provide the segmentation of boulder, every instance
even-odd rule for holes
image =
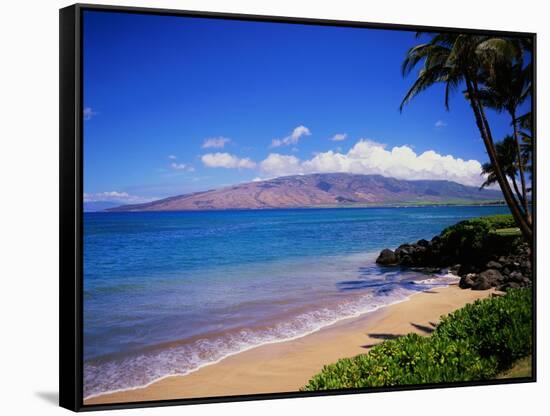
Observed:
[[[486,265],[487,268],[490,269],[499,269],[499,271],[502,267],[502,264],[498,262],[494,261],[489,261]]]
[[[494,269],[489,269],[484,271],[479,274],[479,278],[483,279],[484,280],[491,286],[496,286],[505,279],[503,277],[502,275],[498,270]]]
[[[430,242],[424,239],[420,239],[422,240],[419,240],[416,244],[422,247],[428,247],[430,244]]]
[[[515,282],[522,283],[524,277],[521,272],[515,271],[511,273],[510,273],[509,277],[511,281]]]
[[[382,250],[380,254],[376,260],[376,263],[383,265],[394,265],[398,264],[398,259],[394,252],[392,250],[385,248],[387,249]]]
[[[474,274],[468,274],[468,275],[461,277],[460,281],[459,282],[459,287],[463,289],[470,288],[474,285],[474,281],[472,277],[478,277]]]
[[[521,287],[521,285],[520,284],[516,282],[510,281],[499,287],[499,290],[501,290],[505,291],[509,289],[516,289]]]
[[[488,281],[487,277],[480,274],[481,275],[478,275],[474,282],[472,286],[472,290],[486,290],[491,288],[492,286],[490,282]]]
[[[412,257],[410,255],[406,254],[399,257],[399,261],[401,265],[406,266],[414,266],[415,264]]]
[[[395,251],[395,253],[398,257],[408,255],[412,252],[412,245],[408,244],[401,244]]]

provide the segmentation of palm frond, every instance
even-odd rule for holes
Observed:
[[[445,69],[441,67],[432,67],[434,68],[427,69],[423,68],[420,72],[418,77],[405,95],[400,105],[399,110],[402,111],[405,105],[421,92],[425,90],[430,87],[436,83],[441,82],[446,82],[447,76]]]

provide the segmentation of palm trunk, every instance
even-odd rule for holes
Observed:
[[[513,217],[520,229],[526,241],[531,243],[533,235],[531,226],[526,221],[522,213],[519,205],[515,199],[509,184],[504,175],[498,161],[496,152],[487,120],[483,111],[483,108],[477,99],[477,90],[476,85],[469,77],[465,77],[469,97],[472,110],[473,110],[477,126],[479,130],[487,151],[491,164],[493,165],[496,178],[503,193],[504,198],[511,212]]]
[[[520,206],[523,206],[524,204],[524,200],[522,194],[519,189],[515,176],[511,176],[511,178],[515,193],[519,202]],[[523,213],[524,215],[526,214],[524,213]]]
[[[516,148],[518,160],[518,167],[520,174],[522,193],[522,200],[523,206],[528,224],[532,224],[531,216],[529,209],[528,197],[526,188],[526,184],[524,172],[523,157],[522,159],[521,148],[519,142],[519,137],[517,126],[517,120],[516,115],[514,110],[511,113],[513,128],[514,137],[516,144]]]

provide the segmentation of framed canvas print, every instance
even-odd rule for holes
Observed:
[[[462,386],[535,381],[535,255],[536,187],[535,34],[527,33],[401,25],[87,5],[75,5],[60,10],[60,404],[72,411]]]

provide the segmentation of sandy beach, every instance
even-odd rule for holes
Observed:
[[[345,357],[350,357],[367,352],[370,347],[385,340],[412,332],[428,336],[441,317],[467,304],[490,295],[493,290],[479,291],[464,290],[452,285],[415,294],[410,299],[355,318],[344,320],[298,339],[260,346],[228,357],[217,363],[205,366],[194,372],[183,376],[169,376],[145,387],[92,397],[83,403],[87,405],[126,402],[174,399],[297,391],[306,384],[308,380],[326,365]]]

